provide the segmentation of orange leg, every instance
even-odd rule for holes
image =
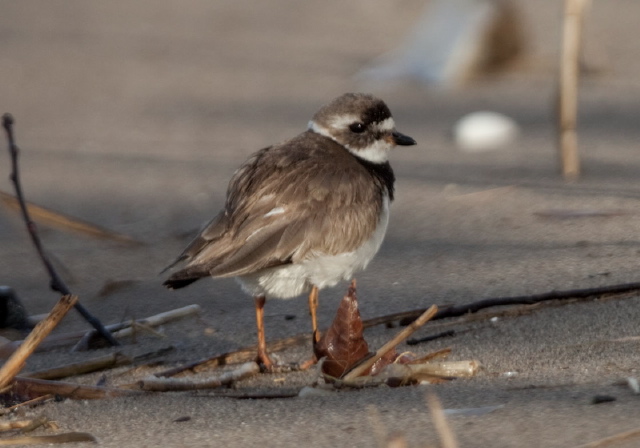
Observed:
[[[314,285],[311,290],[308,300],[309,308],[310,313],[312,322],[312,335],[314,344],[319,341],[319,335],[317,325],[317,319],[318,297],[319,293],[318,288]]]
[[[257,334],[258,338],[258,355],[257,353],[258,362],[261,362],[267,370],[272,369],[273,367],[273,363],[269,357],[267,352],[264,325],[264,307],[266,300],[265,296],[256,296],[254,300],[256,312]]]

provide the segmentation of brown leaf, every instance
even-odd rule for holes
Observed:
[[[366,357],[369,353],[368,346],[363,336],[363,325],[358,308],[355,279],[353,280],[339,307],[331,327],[325,332],[314,348],[315,353],[318,358],[327,357],[322,366],[323,373],[338,378],[340,377],[353,366]]]

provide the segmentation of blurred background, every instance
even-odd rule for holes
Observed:
[[[388,238],[378,258],[358,280],[369,302],[366,315],[421,306],[426,302],[464,301],[489,295],[507,295],[630,280],[635,274],[640,187],[637,183],[640,98],[640,40],[636,38],[640,3],[634,0],[594,1],[585,22],[585,63],[580,95],[579,138],[583,175],[578,183],[566,184],[559,173],[555,125],[555,97],[561,41],[563,2],[552,0],[496,2],[462,0],[454,2],[411,0],[342,2],[158,0],[93,2],[20,0],[0,2],[0,107],[15,116],[24,188],[28,200],[141,240],[146,245],[132,248],[42,227],[44,242],[63,268],[74,290],[99,314],[119,316],[115,302],[142,315],[152,303],[159,308],[201,299],[213,312],[231,312],[225,301],[243,295],[232,281],[204,282],[177,294],[164,291],[157,273],[176,256],[196,229],[222,206],[228,180],[236,167],[254,151],[302,132],[311,116],[322,104],[347,91],[367,91],[384,99],[392,110],[399,130],[417,139],[418,147],[399,149],[391,157],[398,179],[398,191]],[[45,312],[53,301],[46,278],[16,214],[0,206],[0,283],[15,287],[34,312]],[[460,146],[453,137],[460,118],[481,110],[502,114],[492,124],[505,131],[506,139],[478,148]],[[138,290],[107,296],[99,294],[106,280],[138,281]],[[0,190],[10,193],[8,153],[0,151]],[[563,219],[563,210],[603,212],[605,218]],[[498,47],[508,56],[491,65],[476,63]],[[443,75],[455,50],[463,63]],[[252,319],[250,299],[242,302],[247,319]],[[506,5],[509,12],[498,20],[492,14]],[[304,309],[299,305],[277,304],[275,309]],[[453,44],[462,35],[469,45],[461,49]],[[617,270],[605,265],[615,252]],[[329,319],[335,308],[332,304],[321,318]],[[331,294],[336,304],[343,292]]]

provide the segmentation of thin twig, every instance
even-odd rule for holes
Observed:
[[[48,400],[52,400],[56,397],[52,394],[47,394],[38,397],[12,406],[7,408],[0,408],[0,415],[4,415],[8,414],[21,407],[30,406],[34,406],[42,403]]]
[[[202,380],[193,380],[182,378],[159,378],[154,376],[141,380],[137,384],[140,389],[148,391],[177,391],[207,389],[212,389],[230,385],[235,382],[254,375],[260,372],[260,368],[256,362],[253,361],[248,363],[243,364],[235,370],[223,373],[215,377]]]
[[[154,374],[158,377],[169,377],[178,375],[187,372],[192,373],[196,373],[212,369],[216,367],[227,365],[252,361],[256,359],[257,345],[243,348],[238,350],[217,355],[203,359],[161,372]],[[312,336],[309,334],[302,334],[269,343],[267,349],[271,353],[291,347],[310,342]]]
[[[348,381],[357,377],[366,371],[379,359],[396,346],[403,341],[433,317],[437,312],[437,306],[433,305],[410,325],[401,331],[391,340],[385,344],[374,355],[355,367],[344,375],[343,380]]]
[[[420,338],[414,338],[406,340],[407,345],[416,345],[421,343],[428,342],[441,338],[455,336],[456,334],[455,330],[446,330],[448,331],[441,332],[436,334],[430,335]]]
[[[65,296],[71,295],[71,291],[60,277],[47,256],[44,250],[38,233],[36,224],[30,218],[23,192],[20,180],[18,165],[19,148],[15,142],[13,131],[14,118],[8,113],[3,115],[2,120],[2,124],[6,132],[12,164],[12,170],[10,176],[16,192],[16,196],[19,202],[23,218],[32,241],[50,277],[50,288],[60,293]],[[120,345],[117,341],[104,327],[99,320],[95,317],[79,303],[75,303],[75,307],[85,320],[95,328],[104,339],[114,346]]]
[[[64,295],[54,307],[48,317],[37,325],[31,332],[24,342],[11,356],[0,369],[0,390],[9,385],[14,378],[24,366],[28,357],[30,356],[39,344],[63,318],[71,307],[77,302],[77,296]]]

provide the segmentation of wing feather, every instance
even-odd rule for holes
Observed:
[[[224,277],[248,274],[269,267],[298,262],[316,253],[336,254],[355,250],[373,234],[382,205],[382,188],[371,189],[372,176],[345,149],[322,136],[308,132],[288,142],[258,151],[238,169],[230,181],[225,208],[185,250],[178,260],[188,260],[187,266],[171,277],[183,282],[191,275],[199,277],[209,275]]]

